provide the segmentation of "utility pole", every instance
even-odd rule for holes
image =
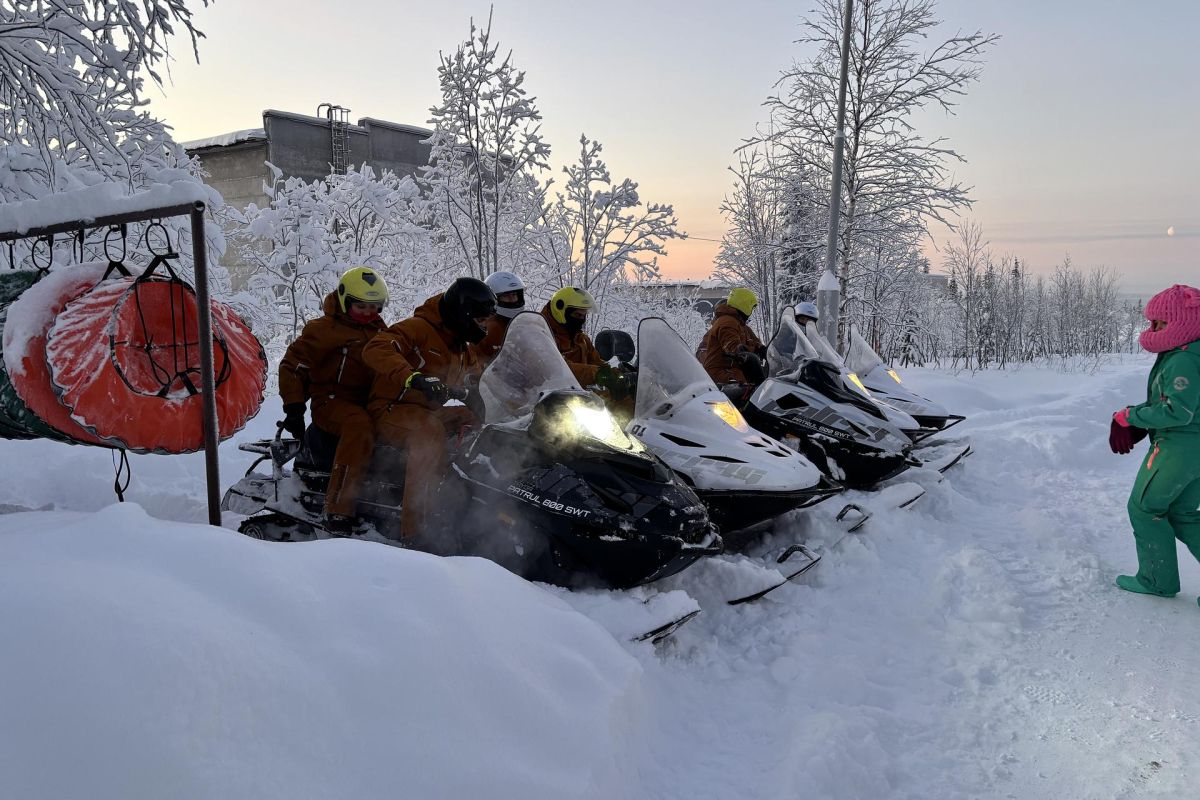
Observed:
[[[817,305],[820,316],[818,327],[824,337],[836,347],[838,338],[840,295],[841,286],[837,274],[837,244],[839,224],[844,150],[845,144],[845,115],[848,78],[848,61],[853,12],[853,0],[845,0],[844,18],[843,22],[838,100],[837,125],[834,141],[834,152],[826,262],[825,270],[819,281],[817,289]]]

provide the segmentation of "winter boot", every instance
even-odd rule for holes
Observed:
[[[1135,576],[1127,575],[1118,575],[1115,582],[1118,587],[1126,591],[1163,597],[1174,597],[1176,593],[1163,593],[1147,587],[1142,584]]]

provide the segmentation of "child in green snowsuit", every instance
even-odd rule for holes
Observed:
[[[1142,348],[1159,354],[1149,378],[1147,402],[1114,413],[1110,442],[1115,452],[1128,452],[1141,431],[1149,431],[1151,447],[1136,480],[1127,506],[1133,528],[1139,564],[1137,576],[1120,575],[1116,580],[1117,586],[1128,591],[1171,597],[1180,590],[1175,538],[1181,540],[1200,561],[1200,290],[1178,284],[1152,298],[1143,312],[1152,325],[1140,335]]]

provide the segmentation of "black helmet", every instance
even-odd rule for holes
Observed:
[[[439,302],[439,311],[446,326],[460,338],[471,343],[479,343],[486,335],[486,329],[474,321],[478,318],[490,316],[496,312],[496,298],[493,292],[483,281],[464,277],[454,281],[446,291]]]

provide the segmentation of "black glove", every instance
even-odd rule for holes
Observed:
[[[415,389],[422,393],[427,400],[436,405],[443,405],[449,396],[449,389],[441,380],[433,376],[427,376],[418,372],[412,374],[406,382],[406,389]]]
[[[736,352],[733,356],[733,360],[741,369],[747,380],[756,385],[762,383],[766,378],[766,372],[763,365],[763,360],[755,353],[748,350]]]
[[[596,372],[595,385],[605,390],[613,401],[621,401],[631,393],[631,382],[627,376],[607,365],[601,365]]]
[[[1135,444],[1147,436],[1147,430],[1134,426],[1122,426],[1114,419],[1111,423],[1109,441],[1112,452],[1123,455],[1131,452]]]
[[[305,421],[305,417],[306,403],[289,403],[283,405],[283,410],[285,414],[282,426],[292,437],[298,440],[303,438],[306,426]]]

